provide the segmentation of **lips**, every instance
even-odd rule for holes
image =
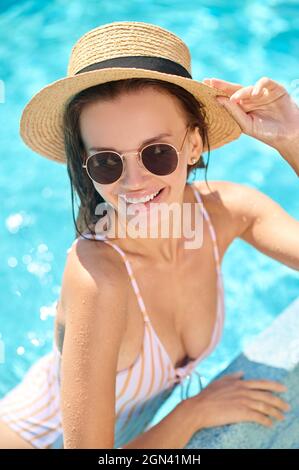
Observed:
[[[156,196],[151,200],[145,203],[141,203],[140,206],[144,206],[148,209],[149,208],[151,203],[155,203],[155,204],[161,201],[163,197],[165,192],[165,188],[162,188]],[[139,206],[139,204],[135,204],[134,206]]]
[[[125,201],[127,206],[130,207],[131,207],[139,211],[142,211],[150,209],[150,204],[152,204],[160,202],[164,197],[165,191],[166,193],[166,188],[161,188],[163,189],[160,189],[157,195],[152,199],[147,202],[143,203],[132,203]]]
[[[165,188],[161,188],[163,189],[160,189],[157,195],[151,200],[145,203],[145,205],[149,205],[152,202],[157,202],[159,200],[160,196],[161,195]]]
[[[161,189],[156,189],[151,191],[150,193],[147,189],[147,192],[143,191],[132,193],[120,194],[120,195],[127,204],[135,204],[133,205],[140,204],[146,204],[154,200],[164,188],[159,188]],[[155,194],[155,196],[147,201],[143,201],[142,199],[144,199],[154,194]],[[138,199],[142,200],[138,201]]]
[[[145,203],[153,199],[157,195],[159,191],[154,192],[156,193],[152,193],[143,197],[139,198],[134,198],[136,197],[131,198],[126,195],[125,198],[126,201],[130,203]]]

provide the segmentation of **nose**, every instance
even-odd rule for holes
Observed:
[[[139,159],[139,155],[135,152],[131,153],[127,153],[125,157],[124,155],[123,161],[124,165],[124,169],[121,181],[125,187],[128,187],[133,190],[136,188],[140,188],[141,184],[144,179],[144,175],[146,171]]]

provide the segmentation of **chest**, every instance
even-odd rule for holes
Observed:
[[[216,320],[218,296],[216,262],[212,238],[206,224],[203,233],[203,243],[200,249],[186,250],[185,260],[175,269],[171,267],[154,265],[141,267],[136,262],[135,269],[132,263],[135,278],[151,324],[168,355],[174,367],[182,367],[192,359],[196,359],[209,345]],[[136,359],[142,348],[144,331],[144,321],[142,312],[133,288],[129,288],[127,311],[127,328],[124,335],[120,350],[118,365],[118,370],[128,368]],[[218,252],[221,260],[223,253],[222,240],[218,240]]]

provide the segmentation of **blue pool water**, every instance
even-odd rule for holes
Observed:
[[[85,32],[99,25],[112,21],[131,20],[155,23],[178,34],[190,46],[193,62],[193,77],[198,80],[208,77],[217,77],[247,85],[265,75],[283,83],[296,99],[299,95],[298,59],[299,55],[298,2],[266,0],[261,4],[258,0],[239,2],[175,0],[128,1],[122,0],[117,2],[72,0],[16,1],[2,1],[0,8],[0,139],[1,235],[0,254],[1,258],[0,365],[0,397],[20,380],[30,365],[39,357],[50,350],[53,336],[53,318],[51,306],[58,296],[66,257],[66,251],[75,237],[71,216],[70,189],[65,167],[40,157],[25,146],[18,134],[18,124],[22,109],[29,99],[42,87],[64,75],[72,45]],[[198,367],[206,381],[210,380],[234,358],[250,338],[268,325],[279,312],[299,295],[299,274],[262,254],[238,239],[229,249],[223,262],[227,318],[222,342],[215,352]],[[294,217],[299,219],[298,177],[274,150],[243,135],[239,140],[211,153],[207,180],[229,180],[256,187],[274,199]],[[203,172],[198,172],[198,180],[204,177]]]

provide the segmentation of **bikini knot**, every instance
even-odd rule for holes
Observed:
[[[192,380],[195,376],[197,376],[198,382],[198,387],[195,394],[191,395],[193,396],[201,392],[203,388],[201,378],[201,374],[197,371],[195,370],[191,373],[186,374],[188,375],[182,376],[180,377],[179,381],[181,396],[181,401],[185,400],[190,397],[189,391],[191,386]],[[187,383],[187,388],[186,385],[186,381]],[[184,394],[184,390],[185,392],[185,397]]]

